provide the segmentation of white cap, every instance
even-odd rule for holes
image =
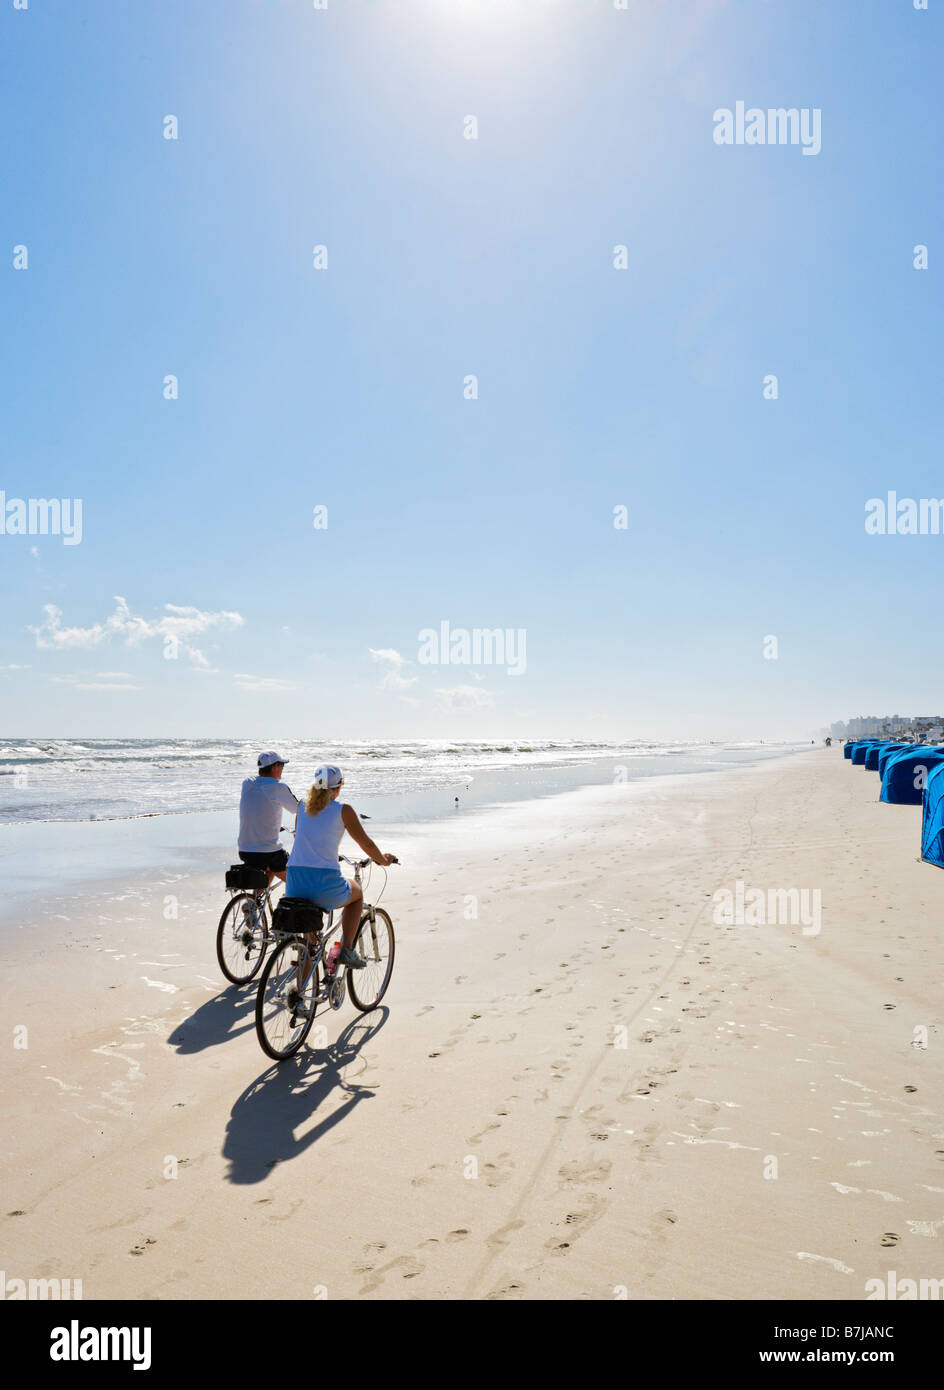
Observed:
[[[339,768],[332,765],[321,765],[316,770],[314,776],[314,786],[319,789],[333,789],[341,785],[343,776]]]
[[[284,765],[287,761],[283,756],[273,751],[261,753],[258,757],[257,762],[258,768],[266,768],[280,763]]]

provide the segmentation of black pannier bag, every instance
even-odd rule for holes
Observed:
[[[275,931],[297,934],[308,933],[322,934],[323,930],[324,916],[323,911],[308,899],[283,896],[276,906],[273,916],[272,926]]]
[[[240,863],[230,867],[225,876],[225,882],[226,888],[252,892],[257,892],[265,889],[269,882],[267,873],[264,869],[256,868]]]

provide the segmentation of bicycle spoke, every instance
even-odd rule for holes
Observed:
[[[287,941],[277,948],[263,977],[257,1001],[256,1017],[260,1040],[266,1052],[275,1057],[288,1056],[299,1047],[310,1027],[317,1005],[317,988],[318,976],[316,960],[298,941]]]
[[[348,989],[355,1007],[365,1011],[376,1006],[386,991],[392,970],[395,950],[393,927],[389,917],[383,909],[375,909],[373,923],[367,915],[361,923],[355,943],[355,948],[367,962],[362,969],[348,971],[347,978]]]
[[[267,923],[265,905],[246,894],[235,896],[228,904],[221,917],[217,934],[217,956],[223,974],[233,983],[245,983],[253,977],[261,964],[268,942]]]

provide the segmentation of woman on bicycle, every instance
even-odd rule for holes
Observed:
[[[343,776],[338,766],[322,765],[316,770],[312,787],[298,808],[294,844],[289,858],[285,896],[305,898],[324,910],[342,909],[343,946],[337,961],[355,969],[366,966],[365,959],[352,949],[359,921],[363,897],[361,888],[341,874],[338,868],[338,850],[345,830],[372,861],[384,867],[396,861],[395,856],[382,853],[366,832],[352,806],[336,800],[343,785]]]

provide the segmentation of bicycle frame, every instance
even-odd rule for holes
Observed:
[[[304,934],[291,933],[290,938],[296,940],[304,950],[308,960],[308,966],[303,977],[297,980],[298,992],[304,991],[314,969],[324,960],[324,945],[336,931],[335,912],[342,909],[329,909],[325,929],[312,940]],[[316,998],[317,1003],[327,1001],[332,986],[342,979],[346,966],[342,963],[329,975],[326,967],[323,973],[324,983]],[[364,902],[362,910],[368,914],[374,959],[380,961],[377,937],[374,905]],[[349,864],[354,870],[354,882],[362,888],[362,871],[371,860],[356,861],[339,854],[339,861]],[[275,936],[290,934],[274,933]],[[303,964],[300,957],[299,968]]]
[[[252,897],[255,905],[251,929],[255,930],[258,923],[260,914],[264,909],[269,908],[270,918],[273,910],[271,898],[273,888],[278,880],[273,879],[266,889],[252,893],[244,889],[230,889],[230,898],[242,895]],[[274,939],[269,927],[267,925],[263,942],[267,944]]]

